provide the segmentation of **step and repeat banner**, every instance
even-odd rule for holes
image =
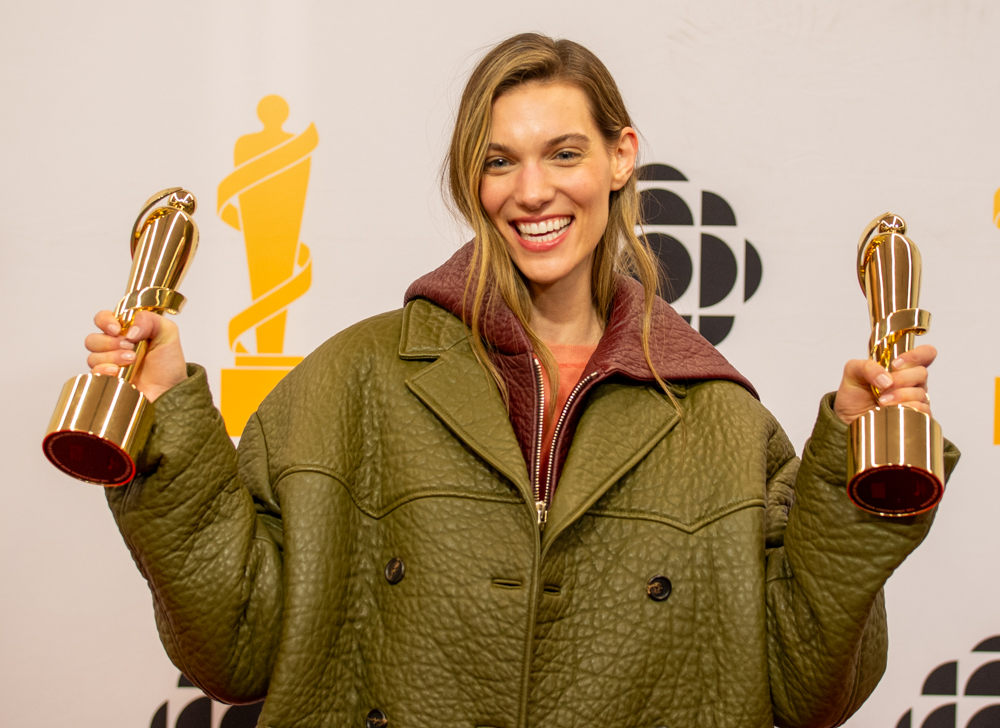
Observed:
[[[823,393],[836,388],[845,360],[864,356],[871,327],[855,267],[857,239],[870,219],[888,210],[903,216],[925,262],[921,306],[934,314],[927,340],[941,352],[931,374],[935,416],[964,453],[928,538],[886,586],[891,639],[888,669],[875,694],[848,725],[867,728],[1000,726],[1000,482],[1000,347],[992,316],[1000,309],[1000,7],[993,2],[923,3],[889,1],[623,2],[387,3],[296,1],[154,3],[96,0],[92,2],[8,3],[0,8],[0,261],[3,335],[2,438],[5,468],[0,603],[0,727],[246,728],[255,724],[256,706],[227,707],[207,699],[170,664],[158,643],[148,591],[117,532],[100,489],[61,476],[42,456],[41,439],[64,380],[86,370],[83,343],[96,311],[116,305],[129,272],[129,231],[146,197],[165,187],[184,186],[197,196],[200,251],[180,290],[189,300],[178,321],[186,357],[206,366],[217,403],[234,437],[265,394],[313,348],[354,321],[400,306],[407,284],[444,261],[468,236],[441,199],[440,168],[464,79],[486,47],[525,29],[579,40],[601,56],[618,81],[642,135],[645,232],[670,272],[672,304],[749,378],[801,449]]]

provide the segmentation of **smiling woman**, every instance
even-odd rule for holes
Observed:
[[[543,368],[555,383],[560,379],[548,344],[597,345],[607,320],[619,275],[634,276],[644,285],[643,350],[649,364],[648,331],[659,275],[648,245],[634,234],[640,208],[634,174],[639,141],[616,83],[602,62],[580,44],[525,34],[498,44],[475,69],[463,94],[448,159],[451,196],[475,233],[467,288],[474,288],[470,325],[475,353],[505,394],[507,384],[491,362],[480,336],[479,319],[489,285],[495,285],[529,338]]]
[[[533,305],[532,320],[549,325],[552,313],[571,305],[591,313],[595,324],[580,343],[597,343],[603,326],[592,307],[590,278],[595,251],[607,228],[610,192],[618,191],[632,177],[637,153],[637,137],[630,127],[623,128],[612,150],[606,149],[581,89],[564,83],[527,83],[502,95],[494,104],[491,138],[479,195],[484,209],[507,244],[510,257],[528,284]],[[558,332],[574,338],[574,332]]]
[[[846,425],[878,402],[900,402],[927,412],[926,379],[934,348],[918,347],[894,362],[892,374],[870,361],[849,361],[837,393],[826,396],[801,461],[749,382],[655,293],[659,270],[638,235],[637,134],[616,86],[602,62],[580,44],[527,33],[502,42],[483,57],[463,93],[448,158],[449,189],[474,238],[441,267],[411,284],[403,308],[361,322],[328,340],[280,383],[248,422],[236,453],[212,402],[203,368],[185,364],[176,325],[143,311],[124,338],[109,311],[96,316],[102,333],[87,337],[93,371],[111,374],[134,359],[135,342],[149,339],[149,353],[134,383],[156,402],[156,424],[136,480],[107,494],[118,525],[152,590],[162,643],[184,674],[213,697],[234,703],[265,699],[260,726],[622,727],[627,726],[832,726],[844,722],[872,692],[884,669],[887,645],[882,585],[929,530],[933,513],[890,522],[854,508],[846,494]],[[949,444],[945,458],[949,473],[959,455]]]

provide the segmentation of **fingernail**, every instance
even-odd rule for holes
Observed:
[[[877,386],[884,389],[892,386],[893,382],[892,378],[887,374],[880,374],[876,379]]]
[[[116,336],[121,332],[121,327],[117,321],[114,321],[105,328],[106,333],[112,336]]]
[[[104,371],[107,375],[112,376],[116,376],[118,372],[119,368],[115,365],[105,365]]]
[[[878,400],[879,404],[885,405],[891,403],[893,400],[893,396],[890,394],[882,394]]]
[[[122,349],[131,350],[135,348],[135,343],[131,342],[126,339],[122,339],[120,342],[120,348]]]
[[[137,355],[132,351],[126,351],[121,354],[121,359],[125,361],[134,361]]]
[[[901,358],[895,358],[891,363],[891,368],[896,369],[901,367],[907,362]]]
[[[130,341],[134,342],[138,341],[141,336],[141,328],[134,326],[129,329],[126,335],[126,339]]]

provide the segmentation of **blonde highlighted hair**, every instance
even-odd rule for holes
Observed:
[[[507,400],[506,384],[490,359],[481,329],[482,316],[499,295],[521,323],[552,383],[558,382],[558,371],[551,353],[531,327],[531,300],[528,287],[513,262],[502,234],[496,229],[482,205],[479,192],[491,137],[493,102],[504,93],[524,83],[567,83],[580,89],[587,98],[591,114],[609,151],[618,145],[623,129],[633,126],[618,87],[603,63],[583,45],[564,39],[556,40],[540,34],[526,33],[508,38],[491,49],[475,67],[463,92],[445,166],[447,185],[455,207],[474,232],[473,252],[463,302],[475,354]],[[610,193],[608,224],[595,252],[592,274],[593,303],[598,317],[606,323],[610,314],[618,275],[635,276],[644,288],[642,343],[646,361],[660,386],[672,397],[652,364],[649,344],[653,305],[660,279],[657,261],[645,240],[634,231],[641,221],[639,196],[634,172],[623,187]]]

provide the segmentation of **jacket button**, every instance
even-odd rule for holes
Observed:
[[[384,573],[386,580],[392,585],[398,584],[405,577],[405,565],[402,558],[394,557],[385,565]]]
[[[388,724],[388,720],[384,712],[377,708],[370,711],[366,719],[366,728],[385,728]]]
[[[653,601],[664,601],[670,596],[672,589],[671,581],[666,577],[661,575],[656,575],[649,579],[646,586],[646,593]]]

